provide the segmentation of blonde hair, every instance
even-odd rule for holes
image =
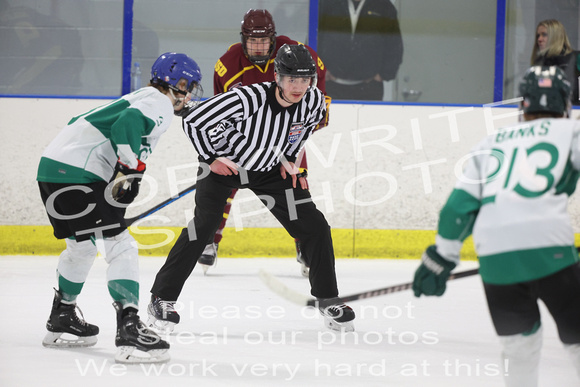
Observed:
[[[531,58],[531,64],[533,65],[539,56],[543,56],[550,57],[564,55],[568,54],[573,51],[569,39],[562,23],[554,19],[547,19],[539,23],[536,28],[536,36],[539,27],[544,26],[547,30],[548,38],[548,42],[547,46],[544,50],[540,50],[537,44],[537,35],[535,38]]]

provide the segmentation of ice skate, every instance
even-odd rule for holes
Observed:
[[[56,348],[69,347],[87,347],[95,345],[97,341],[97,335],[100,329],[95,325],[90,324],[85,321],[81,311],[76,305],[76,303],[66,304],[62,302],[62,294],[55,289],[55,295],[50,315],[46,325],[48,331],[43,340],[42,344],[46,347]],[[75,313],[78,308],[80,317]]]
[[[217,261],[217,257],[218,243],[209,243],[205,248],[197,262],[201,265],[205,275],[210,267],[215,265]]]
[[[348,306],[341,302],[336,302],[338,298],[331,298],[329,299],[319,299],[318,309],[324,317],[326,327],[332,330],[348,332],[354,332],[354,326],[353,321],[355,317],[354,311]]]
[[[149,316],[148,321],[148,326],[157,332],[164,334],[168,334],[174,331],[175,325],[179,323],[180,319],[180,315],[174,310],[174,301],[165,301],[152,294],[151,301],[148,306],[147,311]]]
[[[296,257],[297,262],[300,263],[301,267],[301,275],[304,277],[308,278],[309,276],[309,269],[310,271],[309,265],[306,261],[306,257],[302,254],[300,247],[300,242],[295,240],[297,256]]]
[[[115,307],[117,315],[117,328],[115,344],[118,348],[115,358],[115,362],[128,364],[151,363],[160,363],[167,362],[170,358],[168,351],[170,345],[159,337],[156,333],[146,327],[140,320],[136,310],[132,309],[123,316],[123,305],[119,302],[114,302],[113,305]]]

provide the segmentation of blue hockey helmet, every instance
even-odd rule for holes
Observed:
[[[185,54],[169,52],[161,55],[154,63],[151,70],[151,84],[166,87],[181,94],[185,94],[190,93],[190,99],[187,103],[181,114],[186,111],[190,111],[198,104],[202,97],[203,93],[203,89],[200,83],[202,76],[200,69],[195,61]],[[178,87],[178,83],[183,79],[187,80],[187,93],[183,92]]]

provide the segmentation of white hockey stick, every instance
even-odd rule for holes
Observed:
[[[313,305],[308,305],[311,300],[315,301],[311,297],[304,295],[288,287],[281,281],[271,273],[263,269],[259,270],[259,277],[268,287],[271,290],[275,293],[293,303],[304,306],[315,306]]]
[[[325,305],[319,305],[319,301],[316,299],[298,292],[288,287],[272,274],[262,269],[259,273],[259,278],[275,293],[293,303],[304,306],[316,307]],[[333,300],[333,303],[340,302],[346,302],[359,300],[367,298],[375,297],[397,292],[407,290],[412,288],[412,282],[359,293],[341,297]],[[449,280],[457,279],[478,274],[479,269],[474,269],[450,274]]]

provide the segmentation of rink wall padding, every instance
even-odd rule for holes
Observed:
[[[418,259],[428,245],[434,243],[435,232],[427,230],[367,230],[333,229],[332,232],[335,255],[339,258],[383,258]],[[238,232],[233,228],[226,228],[219,250],[219,257],[282,257],[295,257],[294,240],[282,228],[247,228]],[[65,247],[64,241],[54,238],[51,226],[0,226],[0,255],[59,255]],[[166,256],[181,231],[180,227],[139,227],[130,231],[138,243],[141,256]],[[466,259],[476,259],[471,240],[467,240],[461,255]]]
[[[309,188],[313,200],[332,228],[336,256],[343,258],[419,258],[426,246],[433,243],[439,215],[473,146],[486,136],[505,126],[517,123],[519,114],[517,107],[498,103],[480,106],[444,106],[413,104],[356,104],[333,102],[330,109],[330,125],[312,135],[306,143]],[[3,135],[3,150],[0,154],[4,183],[0,195],[0,254],[60,254],[65,244],[53,237],[36,181],[38,164],[43,151],[71,118],[110,101],[100,99],[0,98],[0,130]],[[250,190],[241,188],[232,204],[219,254],[223,257],[295,257],[293,240]],[[147,171],[138,198],[127,210],[126,218],[138,216],[196,182],[197,154],[182,130],[181,120],[175,119],[147,161]],[[173,244],[172,239],[193,216],[195,191],[175,201],[145,219],[144,227],[135,233],[142,255],[165,256]],[[580,233],[580,194],[572,195],[568,208],[575,233]],[[472,245],[469,241],[464,250],[464,257],[476,258]],[[575,108],[572,117],[580,119],[580,108]],[[156,230],[166,230],[171,239]]]

